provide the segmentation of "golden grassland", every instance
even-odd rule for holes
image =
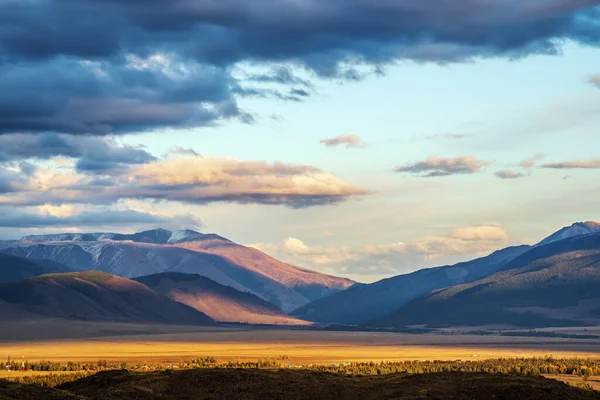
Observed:
[[[80,371],[12,371],[0,370],[0,379],[7,378],[21,377],[30,376],[40,376],[58,374],[56,373],[65,374],[76,374]]]
[[[417,335],[390,333],[337,332],[272,329],[171,327],[130,325],[109,326],[105,325],[85,326],[85,332],[70,331],[71,337],[53,338],[49,329],[37,330],[39,338],[34,338],[34,331],[27,331],[26,340],[19,340],[17,334],[7,338],[0,333],[0,360],[10,356],[14,359],[66,361],[92,362],[102,359],[112,362],[154,362],[175,363],[185,359],[201,356],[212,356],[225,361],[235,360],[249,361],[286,355],[286,363],[299,364],[323,364],[348,362],[424,360],[473,360],[489,358],[539,357],[550,355],[557,357],[600,357],[600,340],[427,334]]]

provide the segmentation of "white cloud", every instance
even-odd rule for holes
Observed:
[[[260,243],[249,245],[289,263],[316,269],[326,272],[356,276],[390,276],[415,270],[421,268],[481,257],[510,244],[510,237],[502,227],[491,224],[482,224],[453,229],[447,235],[422,237],[406,242],[399,242],[383,244],[372,244],[359,246],[309,245],[296,238],[288,238],[276,244]]]

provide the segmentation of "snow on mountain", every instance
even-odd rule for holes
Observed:
[[[21,241],[0,244],[0,252],[23,257],[56,261],[75,269],[88,270],[97,270],[124,277],[131,278],[166,272],[176,272],[202,275],[220,284],[232,287],[237,290],[252,293],[276,305],[286,312],[317,299],[345,289],[355,283],[350,280],[327,275],[282,263],[254,249],[239,245],[215,234],[204,234],[190,230],[172,231],[158,229],[133,234],[104,233],[40,235],[24,237]]]

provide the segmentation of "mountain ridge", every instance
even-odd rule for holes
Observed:
[[[571,325],[600,324],[600,295],[597,290],[600,285],[600,233],[591,233],[567,238],[537,247],[508,263],[505,268],[483,279],[466,284],[439,289],[414,300],[387,317],[376,319],[369,324],[379,326],[433,325],[454,326],[497,324],[505,324],[523,327],[567,326]]]
[[[9,312],[18,308],[30,314],[42,317],[113,322],[145,322],[187,325],[213,325],[214,321],[204,314],[184,304],[174,301],[138,282],[97,271],[48,274],[17,281],[0,283],[0,301],[5,305],[10,305]]]
[[[0,243],[0,252],[22,257],[56,261],[73,268],[104,271],[114,275],[132,278],[166,272],[197,273],[223,285],[230,286],[240,291],[250,292],[286,311],[290,311],[311,301],[345,289],[355,283],[349,279],[331,276],[281,262],[255,249],[243,246],[215,234],[205,234],[190,230],[172,231],[157,229],[133,234],[86,233],[25,236],[21,241]]]
[[[276,306],[251,293],[238,291],[229,286],[221,285],[207,278],[197,274],[190,274],[168,272],[133,279],[174,300],[187,305],[209,316],[215,320],[221,322],[278,325],[307,325],[310,323],[290,317]]]

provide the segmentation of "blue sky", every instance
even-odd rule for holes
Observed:
[[[107,230],[125,232],[162,227],[173,229],[192,228],[219,234],[260,249],[284,261],[368,282],[392,275],[473,258],[509,245],[534,242],[575,221],[600,220],[596,199],[599,194],[600,59],[597,4],[592,1],[551,0],[556,8],[531,1],[488,2],[460,0],[452,7],[379,0],[369,3],[353,0],[344,5],[345,15],[328,12],[343,5],[336,0],[291,3],[279,0],[243,7],[235,0],[227,0],[215,9],[188,0],[158,1],[142,15],[132,2],[122,2],[85,26],[74,24],[67,15],[90,19],[99,0],[85,0],[80,8],[52,0],[36,3],[0,2],[0,10],[31,35],[24,37],[0,26],[0,77],[0,190],[0,239],[11,239],[34,233]],[[325,146],[324,140],[344,141],[350,134],[358,145]],[[452,26],[438,22],[446,18],[455,22]],[[78,39],[64,42],[62,34]]]
[[[193,208],[206,227],[246,244],[261,243],[276,244],[288,238],[296,238],[310,245],[337,248],[387,244],[446,234],[455,228],[487,223],[500,225],[510,236],[506,244],[533,243],[561,227],[576,221],[600,219],[593,193],[598,193],[598,169],[552,170],[533,167],[528,172],[518,166],[521,161],[542,154],[538,163],[598,159],[596,149],[600,143],[600,90],[589,83],[600,62],[600,53],[597,49],[569,43],[560,55],[538,55],[516,60],[485,59],[463,64],[442,65],[407,62],[389,68],[384,76],[373,76],[359,82],[316,81],[318,94],[308,102],[292,103],[271,99],[243,102],[242,106],[256,113],[259,121],[253,125],[231,123],[220,127],[129,136],[125,139],[132,144],[144,143],[154,155],[181,144],[202,154],[232,157],[243,160],[263,160],[313,165],[374,192],[357,200],[330,207],[296,210],[280,207],[219,204]],[[433,155],[448,157],[471,155],[491,163],[479,174],[432,178],[406,176],[392,172],[396,166]],[[326,147],[319,140],[344,134],[359,135],[366,145],[360,148]],[[397,265],[398,272],[476,256],[468,253]],[[517,179],[499,179],[493,173],[506,168],[532,175]],[[279,257],[315,268],[311,262],[277,249]],[[381,277],[384,273],[353,277],[369,281]],[[482,245],[482,252],[490,251],[495,243]],[[281,117],[277,122],[269,118],[272,113]],[[459,140],[448,135],[465,135]]]

